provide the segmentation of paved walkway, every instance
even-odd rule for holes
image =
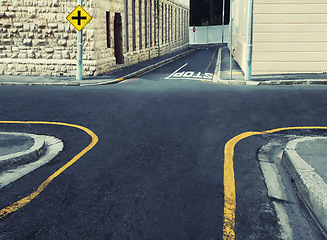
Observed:
[[[307,84],[327,84],[327,74],[323,73],[294,74],[287,74],[255,75],[251,77],[251,81],[244,81],[244,74],[242,70],[238,64],[232,56],[232,60],[230,57],[230,52],[226,45],[223,46],[219,52],[217,63],[216,70],[215,82],[222,84],[243,85],[284,85]]]
[[[296,139],[288,143],[284,152],[282,162],[284,166],[293,178],[296,186],[303,200],[320,223],[326,232],[327,230],[327,150],[327,137],[305,137]]]
[[[66,77],[64,76],[37,76],[15,75],[0,75],[0,85],[42,85],[65,86],[80,86],[101,85],[117,83],[129,79],[139,77],[146,73],[184,56],[196,50],[198,46],[194,46],[189,48],[172,53],[127,67],[118,69],[108,74],[100,76],[84,76],[82,80],[77,81],[75,76]],[[214,78],[214,82],[221,84],[244,85],[281,85],[304,84],[327,84],[327,74],[290,74],[270,75],[252,76],[252,81],[245,81],[243,73],[241,69],[233,57],[231,62],[230,59],[230,53],[226,45],[219,50],[219,55],[217,60]],[[230,62],[232,65],[232,75],[230,71]]]
[[[37,76],[15,75],[0,75],[0,85],[39,85],[62,86],[82,86],[99,85],[112,84],[117,83],[124,80],[132,78],[139,77],[148,72],[166,64],[184,56],[196,50],[192,48],[188,48],[183,50],[182,50],[155,58],[147,61],[141,62],[131,66],[125,68],[121,68],[108,74],[100,76],[84,76],[82,80],[76,80],[76,76],[65,77],[67,76]]]

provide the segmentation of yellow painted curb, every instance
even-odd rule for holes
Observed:
[[[231,139],[225,144],[224,155],[224,208],[223,231],[223,240],[235,240],[235,222],[236,200],[235,184],[234,171],[233,160],[235,145],[240,141],[246,138],[251,136],[260,135],[279,132],[289,130],[301,130],[306,129],[311,130],[315,129],[322,130],[327,130],[327,127],[307,126],[303,127],[290,127],[280,128],[258,132],[251,132],[253,131],[243,133],[238,135]]]
[[[79,125],[65,123],[59,122],[34,121],[33,121],[0,121],[0,124],[36,124],[55,125],[71,127],[76,128],[82,130],[91,136],[92,140],[90,144],[86,147],[78,154],[54,173],[45,180],[38,188],[38,189],[29,195],[18,201],[0,210],[0,218],[3,218],[9,214],[16,211],[26,205],[35,198],[46,188],[48,184],[68,168],[74,164],[78,160],[86,153],[94,147],[98,141],[97,135],[87,128]]]

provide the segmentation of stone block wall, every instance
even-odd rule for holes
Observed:
[[[93,18],[83,30],[83,75],[88,76],[104,74],[123,66],[127,66],[174,51],[187,47],[188,43],[189,7],[181,4],[178,0],[163,0],[159,2],[161,7],[157,8],[158,0],[110,0],[84,0],[84,8]],[[0,74],[27,75],[51,75],[74,76],[76,71],[77,30],[66,20],[66,16],[77,6],[76,1],[66,0],[0,0]],[[116,64],[115,49],[115,38],[114,29],[115,13],[120,13],[122,18],[122,40],[124,63],[119,65]],[[135,12],[133,17],[133,3]],[[159,11],[163,10],[164,14]]]

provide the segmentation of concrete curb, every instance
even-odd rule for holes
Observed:
[[[195,49],[191,49],[187,51],[179,54],[170,58],[163,60],[157,63],[151,65],[139,70],[132,73],[126,75],[120,78],[114,80],[106,81],[98,83],[90,84],[81,84],[81,86],[92,86],[105,85],[118,83],[128,79],[139,77],[158,68],[167,64],[188,54],[195,51]]]
[[[0,189],[4,187],[22,177],[42,166],[46,164],[56,157],[63,149],[64,145],[62,141],[56,137],[43,135],[37,135],[44,139],[45,144],[46,148],[46,151],[44,155],[28,163],[15,166],[9,170],[5,170],[1,172],[0,173]]]
[[[305,141],[316,139],[322,139],[318,137],[316,138],[308,137],[296,139],[289,142],[286,147],[283,154],[282,160],[282,164],[293,178],[297,188],[303,200],[313,214],[317,219],[321,225],[324,230],[327,231],[327,185],[321,177],[315,170],[311,165],[304,161],[296,151],[296,147],[298,143]]]
[[[15,153],[2,156],[0,156],[0,169],[2,169],[14,164],[22,164],[30,162],[35,160],[39,158],[45,153],[46,149],[45,142],[43,136],[33,134],[21,133],[9,132],[11,133],[5,132],[0,132],[0,134],[14,135],[19,136],[26,136],[32,138],[33,138],[34,142],[33,146],[27,150]]]
[[[265,86],[286,85],[323,85],[327,84],[327,79],[311,79],[291,80],[267,80],[257,81],[253,80],[249,81],[241,80],[224,80],[220,78],[221,74],[221,56],[222,48],[220,48],[218,54],[215,72],[213,79],[214,83],[230,85],[240,85],[257,86],[262,85],[260,86]]]
[[[8,85],[29,86],[96,86],[112,84],[118,83],[131,78],[136,77],[134,78],[139,77],[162,66],[167,64],[188,54],[195,51],[195,49],[191,49],[189,50],[184,52],[176,55],[167,59],[165,59],[159,62],[146,67],[139,70],[126,75],[117,79],[111,80],[102,80],[104,81],[99,80],[95,83],[83,83],[84,79],[80,82],[75,82],[77,81],[71,82],[65,81],[59,82],[39,82],[41,83],[35,82],[0,82],[0,85]]]
[[[62,83],[32,83],[16,82],[0,82],[0,85],[4,86],[8,85],[26,86],[80,86],[80,83],[68,83],[70,82]]]

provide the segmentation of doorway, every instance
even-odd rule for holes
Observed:
[[[116,64],[123,64],[124,62],[123,51],[122,26],[122,21],[121,14],[119,13],[115,13],[114,24],[114,53],[115,51]]]

